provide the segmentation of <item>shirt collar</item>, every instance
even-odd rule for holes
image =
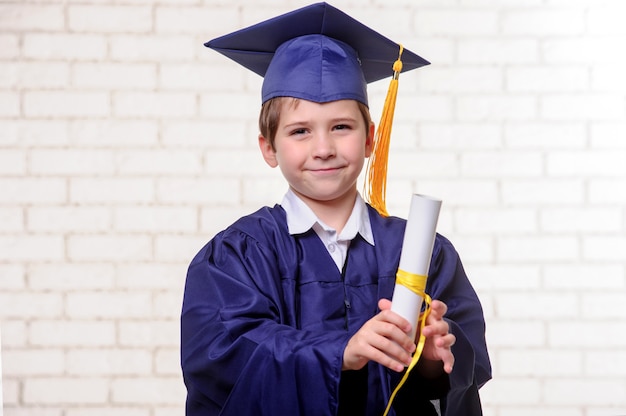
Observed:
[[[326,230],[332,230],[330,227],[323,223],[307,205],[289,188],[280,204],[286,212],[287,223],[289,232],[292,235],[305,233],[317,224]],[[346,224],[337,239],[340,240],[352,240],[359,233],[364,240],[373,246],[374,240],[367,205],[358,192],[352,212]]]

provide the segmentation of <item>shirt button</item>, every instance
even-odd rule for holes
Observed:
[[[335,250],[336,246],[333,244],[329,244],[328,247],[329,252],[333,253]]]

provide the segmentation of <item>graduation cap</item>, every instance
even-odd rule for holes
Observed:
[[[387,215],[384,200],[389,141],[399,73],[430,64],[426,60],[361,23],[333,6],[323,2],[304,7],[209,41],[204,45],[219,52],[263,77],[262,96],[263,103],[274,97],[292,97],[320,103],[352,98],[368,106],[367,84],[391,76],[392,80],[374,144],[374,151],[368,163],[369,201],[382,215]]]

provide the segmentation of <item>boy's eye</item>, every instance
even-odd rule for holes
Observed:
[[[350,129],[350,126],[346,124],[339,124],[334,127],[335,130],[343,130]]]
[[[291,135],[301,135],[306,133],[307,132],[306,129],[302,128],[298,128],[300,129],[295,129],[291,131]]]

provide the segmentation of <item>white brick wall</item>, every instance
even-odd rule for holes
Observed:
[[[259,205],[276,203],[286,188],[278,171],[269,169],[259,156],[256,143],[260,79],[202,46],[203,41],[307,3],[299,0],[246,0],[223,2],[123,0],[75,1],[0,0],[0,325],[2,332],[2,386],[5,416],[171,416],[183,413],[184,392],[178,360],[180,302],[187,264],[196,251],[216,232]],[[444,205],[439,227],[456,245],[485,307],[495,377],[482,391],[486,416],[589,416],[626,414],[626,133],[626,30],[623,22],[626,6],[622,0],[338,0],[331,2],[434,62],[432,66],[401,76],[388,196],[391,213],[405,217],[412,191],[442,196]],[[382,81],[370,88],[373,117],[378,118],[387,83]]]

